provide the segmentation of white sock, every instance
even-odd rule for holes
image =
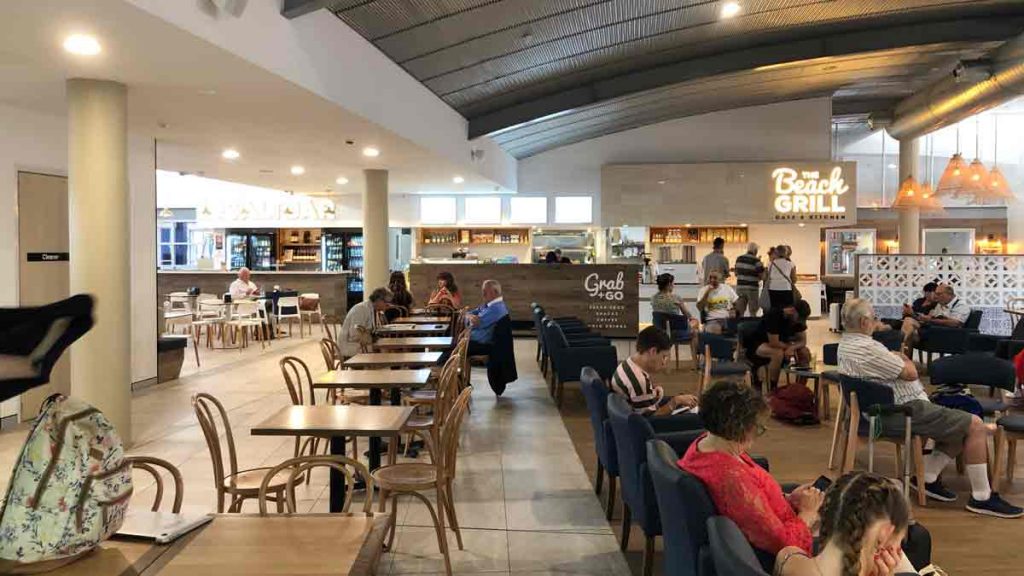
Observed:
[[[966,466],[966,471],[969,478],[972,490],[972,495],[975,500],[981,501],[985,501],[990,498],[992,493],[989,481],[987,464],[972,464]]]
[[[924,479],[926,483],[931,483],[936,481],[941,473],[952,460],[952,458],[940,450],[936,450],[925,456],[924,462],[925,470]]]
[[[924,450],[929,450],[934,451],[935,446],[935,442],[934,439],[928,438],[930,439],[927,439],[924,446]]]

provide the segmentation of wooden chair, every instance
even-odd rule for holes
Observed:
[[[182,506],[184,488],[182,475],[178,469],[170,463],[161,459],[149,456],[132,456],[125,458],[132,468],[147,472],[155,479],[156,492],[151,510],[155,512],[159,511],[164,492],[164,481],[163,476],[159,470],[161,468],[165,470],[174,482],[175,494],[171,512],[179,513]]]
[[[293,405],[316,405],[312,379],[308,366],[299,358],[287,355],[278,362]],[[303,456],[307,451],[311,455],[317,454],[320,446],[320,438],[314,437],[301,438],[297,436],[295,440],[294,457]],[[329,391],[325,396],[325,402],[332,403]],[[354,454],[358,454],[358,448],[353,440]],[[324,442],[324,449],[328,449],[329,443]]]
[[[369,390],[352,390],[341,388],[337,388],[332,390],[328,390],[325,396],[325,401],[334,404],[338,403],[345,404],[368,404],[369,400]],[[342,358],[340,349],[335,341],[327,338],[320,340],[320,349],[328,371],[338,370],[342,369]]]
[[[370,513],[372,509],[374,486],[374,481],[366,466],[356,460],[344,456],[328,455],[307,455],[289,459],[269,469],[260,484],[257,497],[261,516],[267,516],[267,501],[275,483],[279,481],[279,476],[286,474],[285,483],[285,506],[283,511],[278,502],[278,512],[296,513],[295,485],[302,482],[303,475],[310,475],[313,468],[324,467],[337,470],[345,476],[346,490],[342,513],[349,513],[351,506],[357,478],[365,481],[366,489],[366,498],[362,506],[362,513]]]
[[[1013,414],[1000,417],[997,421],[997,428],[994,440],[995,461],[993,467],[993,491],[999,492],[1005,468],[1006,482],[1012,483],[1016,466],[1017,441],[1024,440],[1024,415],[1018,414]]]
[[[440,550],[444,558],[446,574],[451,575],[451,566],[445,529],[445,515],[455,532],[459,550],[464,549],[455,511],[452,486],[455,475],[459,432],[468,407],[472,391],[471,387],[462,391],[453,404],[441,429],[441,441],[435,453],[435,461],[430,464],[417,462],[401,463],[383,466],[371,473],[381,492],[380,511],[384,511],[387,498],[391,499],[391,519],[389,529],[389,547],[392,546],[396,529],[397,501],[400,495],[412,495],[424,503],[431,515],[436,531]],[[439,515],[423,492],[435,489],[439,510]]]
[[[436,458],[434,452],[440,441],[440,426],[444,421],[452,400],[459,393],[458,386],[458,370],[462,359],[457,354],[453,354],[443,367],[435,390],[425,391],[434,393],[428,402],[413,403],[418,409],[428,405],[431,409],[431,414],[415,414],[407,421],[403,430],[409,434],[406,444],[406,456],[414,435],[422,437],[433,462]]]
[[[198,393],[192,396],[192,404],[210,451],[215,485],[217,492],[217,513],[224,513],[225,496],[230,496],[229,512],[240,512],[244,500],[258,498],[263,477],[270,468],[262,467],[243,470],[238,470],[237,455],[232,432],[226,411],[221,403],[213,396],[207,393]],[[287,483],[283,470],[280,478],[268,485],[268,491],[272,493],[271,498],[278,504],[278,511],[282,511],[285,499],[284,493]],[[223,424],[227,454],[227,467],[225,467],[224,454],[216,419],[218,416]]]

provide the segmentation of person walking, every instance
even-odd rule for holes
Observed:
[[[720,273],[720,281],[724,282],[728,279],[730,271],[729,259],[724,254],[724,248],[725,240],[720,237],[716,237],[713,242],[713,250],[704,257],[701,264],[701,268],[703,276],[703,284],[708,284],[708,280],[712,272],[717,271]]]

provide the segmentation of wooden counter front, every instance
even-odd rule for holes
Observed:
[[[347,292],[347,273],[313,272],[259,272],[253,271],[250,280],[264,290],[271,290],[276,284],[284,290],[294,290],[300,293],[316,293],[320,295],[322,312],[343,319],[348,311]],[[199,271],[160,271],[157,276],[158,308],[162,310],[162,306],[169,293],[185,291],[190,287],[199,287],[201,293],[220,296],[227,292],[231,283],[237,278],[237,272]]]
[[[607,336],[634,337],[638,330],[639,278],[640,266],[635,264],[578,265],[572,264],[473,264],[457,265],[412,263],[409,271],[410,287],[417,305],[427,303],[431,291],[436,287],[436,277],[439,272],[447,271],[453,274],[461,292],[464,306],[476,306],[481,300],[481,286],[486,279],[495,279],[502,285],[504,298],[514,322],[532,322],[531,302],[538,302],[551,316],[575,316],[581,318],[597,331]]]

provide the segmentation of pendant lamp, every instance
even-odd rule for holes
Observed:
[[[956,135],[956,152],[950,159],[940,178],[935,190],[936,196],[959,195],[964,192],[966,185],[966,175],[968,167],[960,152],[960,138],[959,125],[958,123]]]
[[[995,144],[994,151],[994,164],[992,169],[989,173],[988,187],[992,197],[995,199],[1009,203],[1015,201],[1015,196],[1007,180],[1001,171],[998,166],[998,116],[994,116],[995,120],[994,137]]]
[[[920,208],[922,199],[919,183],[915,180],[913,176],[909,176],[903,180],[892,205],[892,209]]]
[[[966,192],[973,195],[972,203],[979,204],[984,204],[990,197],[990,177],[988,171],[980,159],[980,120],[976,116],[976,144],[975,159],[969,164],[967,172]]]

